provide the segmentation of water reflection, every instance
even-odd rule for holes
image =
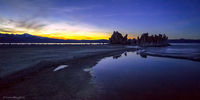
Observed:
[[[113,56],[113,59],[117,59],[121,57],[123,56],[121,55],[128,56],[127,50],[126,52],[122,53],[123,54],[118,54]],[[140,53],[136,52],[137,55],[140,55],[141,58],[147,58],[147,55],[143,53]]]
[[[143,58],[147,58],[147,55],[143,53],[138,54]]]
[[[114,55],[113,58],[113,59],[117,59],[121,57],[122,57],[123,54],[125,55],[123,56],[127,56],[127,51],[123,52],[125,53]]]
[[[125,52],[124,55],[127,56],[127,52]]]
[[[123,55],[119,54],[118,55],[114,55],[113,58],[113,59],[117,59],[121,57]]]
[[[147,56],[144,52],[146,51],[142,49],[143,50],[139,50],[135,53],[138,55],[140,55],[140,57],[145,58],[147,58]]]
[[[142,100],[154,100],[158,99],[163,100],[181,100],[199,98],[198,94],[200,93],[199,85],[200,79],[200,67],[198,66],[200,63],[187,60],[173,59],[169,58],[153,57],[144,55],[140,54],[139,55],[135,52],[125,52],[123,54],[105,58],[98,62],[98,64],[94,66],[91,74],[94,78],[93,81],[101,86],[104,92],[103,96],[109,100],[110,99],[120,100],[124,99],[129,100],[137,99]],[[183,99],[179,97],[184,96]]]

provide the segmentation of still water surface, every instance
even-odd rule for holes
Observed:
[[[123,54],[112,57],[108,57],[103,59],[96,64],[92,69],[91,73],[93,77],[93,82],[99,85],[100,89],[105,97],[108,99],[133,99],[138,99],[138,100],[142,99],[151,100],[149,99],[166,100],[170,100],[168,99],[175,100],[187,100],[192,99],[196,100],[200,99],[200,62],[196,62],[187,60],[173,59],[169,58],[155,57],[148,56],[147,58],[144,58],[134,52],[128,52]]]

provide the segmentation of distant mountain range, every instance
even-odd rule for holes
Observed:
[[[1,34],[0,32],[0,43],[108,43],[108,40],[102,40],[104,39],[100,40],[68,40],[56,39],[44,37],[36,36],[26,33],[22,34],[23,35],[13,34]]]
[[[22,34],[23,35],[13,34],[1,34],[0,32],[0,43],[107,43],[110,41],[108,40],[103,40],[105,39],[99,40],[68,40],[56,39],[44,37],[36,36],[26,33]],[[169,39],[168,41],[171,43],[200,43],[200,39]]]

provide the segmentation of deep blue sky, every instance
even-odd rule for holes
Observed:
[[[76,34],[76,32],[83,32],[81,33],[84,37],[84,32],[89,32],[87,35],[94,32],[94,35],[102,33],[103,34],[110,35],[113,30],[117,30],[123,33],[127,33],[136,36],[144,32],[148,32],[152,34],[163,33],[167,34],[171,38],[189,38],[200,39],[200,0],[0,0],[0,21],[5,24],[0,23],[0,31],[17,31],[21,28],[26,28],[34,30],[38,30],[38,26],[34,23],[39,23],[41,27],[52,27],[56,27],[53,31],[57,30],[66,32],[69,30],[74,30],[67,34]],[[9,27],[8,23],[10,23],[15,25]],[[65,26],[61,28],[61,29],[56,26]],[[8,27],[5,26],[8,25]]]

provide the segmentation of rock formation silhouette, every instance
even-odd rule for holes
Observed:
[[[137,40],[137,45],[142,46],[156,46],[154,47],[161,46],[168,46],[169,45],[168,40],[168,38],[165,34],[161,35],[163,34],[155,35],[157,34],[149,36],[148,33],[143,33],[140,38],[138,35]]]
[[[135,39],[130,39],[126,38],[128,37],[128,34],[126,34],[123,38],[122,34],[117,31],[114,31],[111,37],[110,39],[109,37],[110,44],[116,44],[131,45],[146,46],[156,46],[154,47],[161,46],[167,46],[169,45],[168,41],[168,37],[164,34],[163,35],[161,34],[148,36],[150,35],[148,33],[144,33],[139,37],[138,35],[137,40]]]
[[[109,38],[110,43],[113,44],[128,44],[128,37],[127,39],[128,35],[126,34],[123,38],[122,34],[117,31],[114,31],[111,37],[112,38]]]

